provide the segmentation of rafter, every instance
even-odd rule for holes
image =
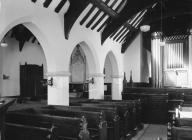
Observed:
[[[116,42],[120,41],[121,37],[122,39],[124,35],[125,37],[126,35],[129,31],[129,29],[126,29],[126,30],[122,32],[122,34],[118,37],[116,41],[118,41]]]
[[[111,17],[115,18],[119,15],[115,12],[117,11],[115,11],[107,5],[101,0],[90,0],[92,4],[93,3],[95,5],[101,10],[107,14]],[[113,5],[115,4],[114,2]]]
[[[37,0],[30,0],[35,3]]]
[[[46,8],[51,4],[52,0],[45,0],[45,2],[43,4],[44,7]]]
[[[61,9],[62,9],[65,4],[67,0],[61,0],[61,1],[57,7],[55,8],[55,12],[58,13],[59,13]]]
[[[83,25],[84,23],[95,9],[97,7],[93,6],[92,6],[90,10],[88,12],[80,22],[80,25]]]
[[[121,52],[124,53],[125,52],[127,48],[136,37],[138,35],[139,31],[131,31],[133,32],[129,32],[129,33],[126,37],[126,39],[124,43],[122,45]]]
[[[91,25],[99,15],[101,12],[101,10],[98,10],[97,12],[87,24],[86,26],[88,29]]]
[[[113,40],[115,40],[119,37],[118,36],[122,34],[122,32],[123,32],[127,29],[125,28],[127,27],[123,26],[124,27],[117,31],[119,32],[113,37]]]
[[[119,17],[115,19],[113,19],[113,21],[107,25],[107,26],[102,33],[101,39],[102,41],[102,45],[104,42],[113,32],[114,31],[124,24],[125,22],[135,14],[144,9],[148,7],[149,7],[149,5],[153,4],[158,0],[135,0],[130,3],[126,4],[125,6],[119,15]],[[138,8],[135,8],[136,7]]]
[[[73,25],[77,19],[86,7],[88,6],[89,2],[88,0],[70,0],[70,6],[68,12],[65,14],[64,19],[65,17],[64,23],[65,21],[65,38],[67,39],[69,38],[69,34]]]
[[[91,28],[93,31],[97,26],[104,18],[107,14],[105,12],[97,21]],[[105,3],[106,4],[107,4],[111,1],[110,0],[106,0]]]
[[[105,25],[107,25],[109,22],[111,18],[110,17],[106,19],[103,23],[97,30],[97,32],[101,31],[101,29],[103,29]]]

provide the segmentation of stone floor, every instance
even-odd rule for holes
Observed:
[[[167,140],[167,126],[165,125],[148,124],[147,124],[145,124],[144,127],[144,129],[139,132],[136,136],[131,139],[132,140]]]

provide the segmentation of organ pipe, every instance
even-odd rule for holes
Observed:
[[[153,67],[152,72],[153,76],[152,74],[153,85],[154,87],[158,87],[157,88],[162,86],[162,62],[161,57],[162,51],[161,53],[162,49],[161,50],[162,45],[161,47],[162,33],[160,32],[154,32],[152,35],[152,41],[151,39],[152,43],[151,42],[152,46],[152,69]]]

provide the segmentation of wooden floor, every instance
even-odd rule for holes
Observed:
[[[148,124],[147,124],[145,124],[144,127],[144,129],[139,132],[138,135],[131,139],[132,140],[167,140],[167,126],[165,125]],[[162,139],[157,139],[160,138]]]

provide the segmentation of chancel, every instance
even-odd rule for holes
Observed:
[[[186,0],[0,0],[0,136],[0,140],[99,140],[187,140],[192,139],[192,0]]]

